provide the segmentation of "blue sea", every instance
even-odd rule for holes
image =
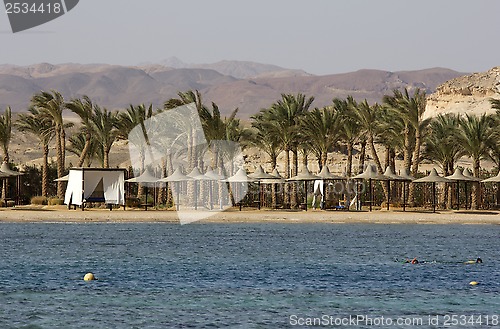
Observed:
[[[358,224],[198,224],[181,226],[173,224],[40,224],[0,223],[0,328],[232,328],[304,328],[311,324],[328,327],[375,328],[500,328],[500,226],[488,225],[380,225]],[[83,281],[86,272],[93,272],[99,280],[89,282]],[[418,257],[420,265],[405,264],[404,259]],[[463,264],[467,260],[482,257],[483,264]],[[480,283],[475,286],[468,285],[472,280]]]

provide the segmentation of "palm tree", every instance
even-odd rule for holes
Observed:
[[[367,143],[370,148],[371,153],[376,165],[379,172],[382,173],[384,172],[378,155],[375,146],[375,141],[378,137],[380,133],[380,122],[381,106],[376,103],[373,105],[369,105],[366,99],[362,102],[357,104],[356,110],[357,117],[363,133],[366,135]]]
[[[404,147],[404,166],[405,170],[411,171],[413,176],[417,175],[419,166],[421,159],[420,155],[422,142],[422,137],[428,124],[430,119],[424,119],[423,115],[426,107],[426,94],[417,88],[411,97],[407,89],[405,88],[403,92],[399,90],[394,90],[392,96],[387,95],[383,97],[383,102],[399,115],[404,123],[404,134],[405,138]],[[415,185],[410,183],[409,200],[413,205]]]
[[[85,151],[86,155],[83,163],[79,164],[80,168],[82,166],[90,167],[93,159],[103,159],[102,149],[96,139],[92,138],[88,139],[87,133],[83,131],[79,131],[79,132],[73,135],[69,139],[69,145],[66,150],[80,157]]]
[[[452,174],[456,163],[462,155],[462,149],[457,138],[460,119],[458,115],[452,114],[441,114],[432,119],[429,125],[429,132],[424,141],[423,157],[426,159],[439,165],[445,176]]]
[[[341,123],[340,132],[340,139],[345,143],[347,150],[347,158],[346,173],[347,177],[351,177],[352,173],[352,169],[354,145],[360,140],[360,134],[361,130],[356,113],[357,104],[352,96],[348,96],[346,100],[335,98],[333,101],[334,110],[338,113]]]
[[[467,114],[464,119],[460,117],[458,138],[465,154],[471,157],[473,162],[473,171],[475,177],[479,177],[480,171],[480,161],[488,155],[489,147],[494,136],[494,131],[492,127],[492,117],[485,114],[483,114],[479,117]],[[473,207],[478,208],[479,204],[478,193],[477,189],[474,188],[472,198]]]
[[[103,157],[101,160],[103,168],[109,168],[109,155],[112,145],[116,141],[118,133],[117,125],[118,117],[118,112],[110,112],[105,108],[101,108],[95,104],[91,121],[92,129],[95,135],[97,141],[102,149],[102,153]]]
[[[290,151],[293,151],[296,155],[297,146],[300,142],[299,137],[300,123],[314,100],[314,97],[307,98],[302,94],[298,94],[297,96],[289,94],[282,94],[282,99],[273,104],[270,109],[261,111],[265,118],[275,130],[274,135],[280,143],[285,152],[285,178],[290,178],[292,173],[290,170]],[[297,171],[296,165],[293,172],[294,173],[298,172]],[[297,164],[294,159],[294,164]]]
[[[7,106],[3,115],[0,115],[0,144],[2,149],[3,155],[3,161],[8,163],[10,159],[9,156],[9,146],[12,135],[12,112],[10,106]]]
[[[432,119],[428,127],[428,133],[424,140],[423,158],[439,165],[445,176],[451,175],[454,170],[456,162],[459,160],[463,153],[463,152],[457,137],[458,131],[458,127],[460,119],[458,115],[452,114],[441,114]],[[452,184],[448,184],[447,195],[445,193],[445,198],[447,198],[448,207],[451,208],[453,195]]]
[[[93,114],[93,109],[94,105],[91,100],[88,96],[83,96],[83,99],[75,99],[65,104],[66,108],[78,115],[80,117],[82,134],[77,137],[72,138],[73,144],[75,146],[75,142],[80,141],[83,136],[84,140],[84,147],[80,151],[79,155],[79,159],[77,167],[82,167],[86,159],[90,150],[92,141],[92,134],[93,134],[91,122],[91,118]],[[73,146],[72,151],[77,150]],[[80,140],[75,139],[79,138]]]
[[[49,94],[49,92],[42,91],[32,97],[31,102],[32,106],[36,108],[45,117],[51,120],[53,127],[54,125],[56,144],[57,167],[58,179],[64,175],[65,165],[65,126],[63,120],[63,112],[65,105],[63,97],[59,92],[52,90]],[[57,192],[58,198],[64,198],[64,186],[62,181],[59,181],[57,185]]]
[[[252,121],[250,130],[248,129],[247,137],[244,142],[250,146],[256,147],[264,152],[269,156],[272,169],[275,169],[277,165],[277,159],[279,155],[283,150],[281,145],[277,139],[273,136],[274,130],[268,121],[264,119],[264,118],[261,112],[251,117]]]
[[[9,157],[9,146],[12,135],[12,118],[11,107],[7,106],[3,115],[0,115],[0,144],[2,149],[3,155],[3,162],[9,163],[10,158]],[[2,195],[2,199],[5,200],[8,187],[8,182],[5,178],[3,181]]]
[[[327,164],[328,153],[339,140],[341,135],[342,122],[339,113],[331,107],[324,107],[320,109],[316,108],[310,112],[306,113],[303,121],[299,125],[301,133],[302,141],[306,141],[312,152],[317,158],[320,169]]]
[[[48,197],[48,167],[49,145],[54,136],[55,132],[51,119],[50,121],[38,108],[32,107],[28,110],[30,114],[20,114],[14,126],[20,131],[29,133],[37,137],[42,147],[43,158],[42,167],[42,196]]]

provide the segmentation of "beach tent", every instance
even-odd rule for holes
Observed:
[[[65,197],[65,202],[68,206],[73,205],[82,206],[87,202],[103,202],[109,205],[125,205],[125,190],[124,186],[126,169],[83,168],[73,168],[70,169],[67,187]]]

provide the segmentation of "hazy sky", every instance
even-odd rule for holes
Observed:
[[[423,0],[415,1],[393,0],[254,0],[250,1],[232,0],[80,0],[79,4],[67,14],[51,22],[28,31],[12,34],[5,11],[0,11],[0,37],[1,41],[0,64],[12,64],[25,65],[42,62],[57,64],[65,62],[134,65],[146,62],[157,62],[175,55],[186,63],[211,63],[223,60],[241,60],[272,64],[306,71],[315,74],[325,74],[346,72],[367,68],[395,71],[440,67],[445,67],[464,72],[484,71],[500,64],[500,0]]]

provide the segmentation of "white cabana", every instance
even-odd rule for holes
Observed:
[[[70,205],[82,206],[87,202],[103,202],[109,205],[125,205],[125,190],[124,186],[125,178],[125,169],[85,168],[73,168],[70,169],[67,187],[65,197],[65,204]]]

